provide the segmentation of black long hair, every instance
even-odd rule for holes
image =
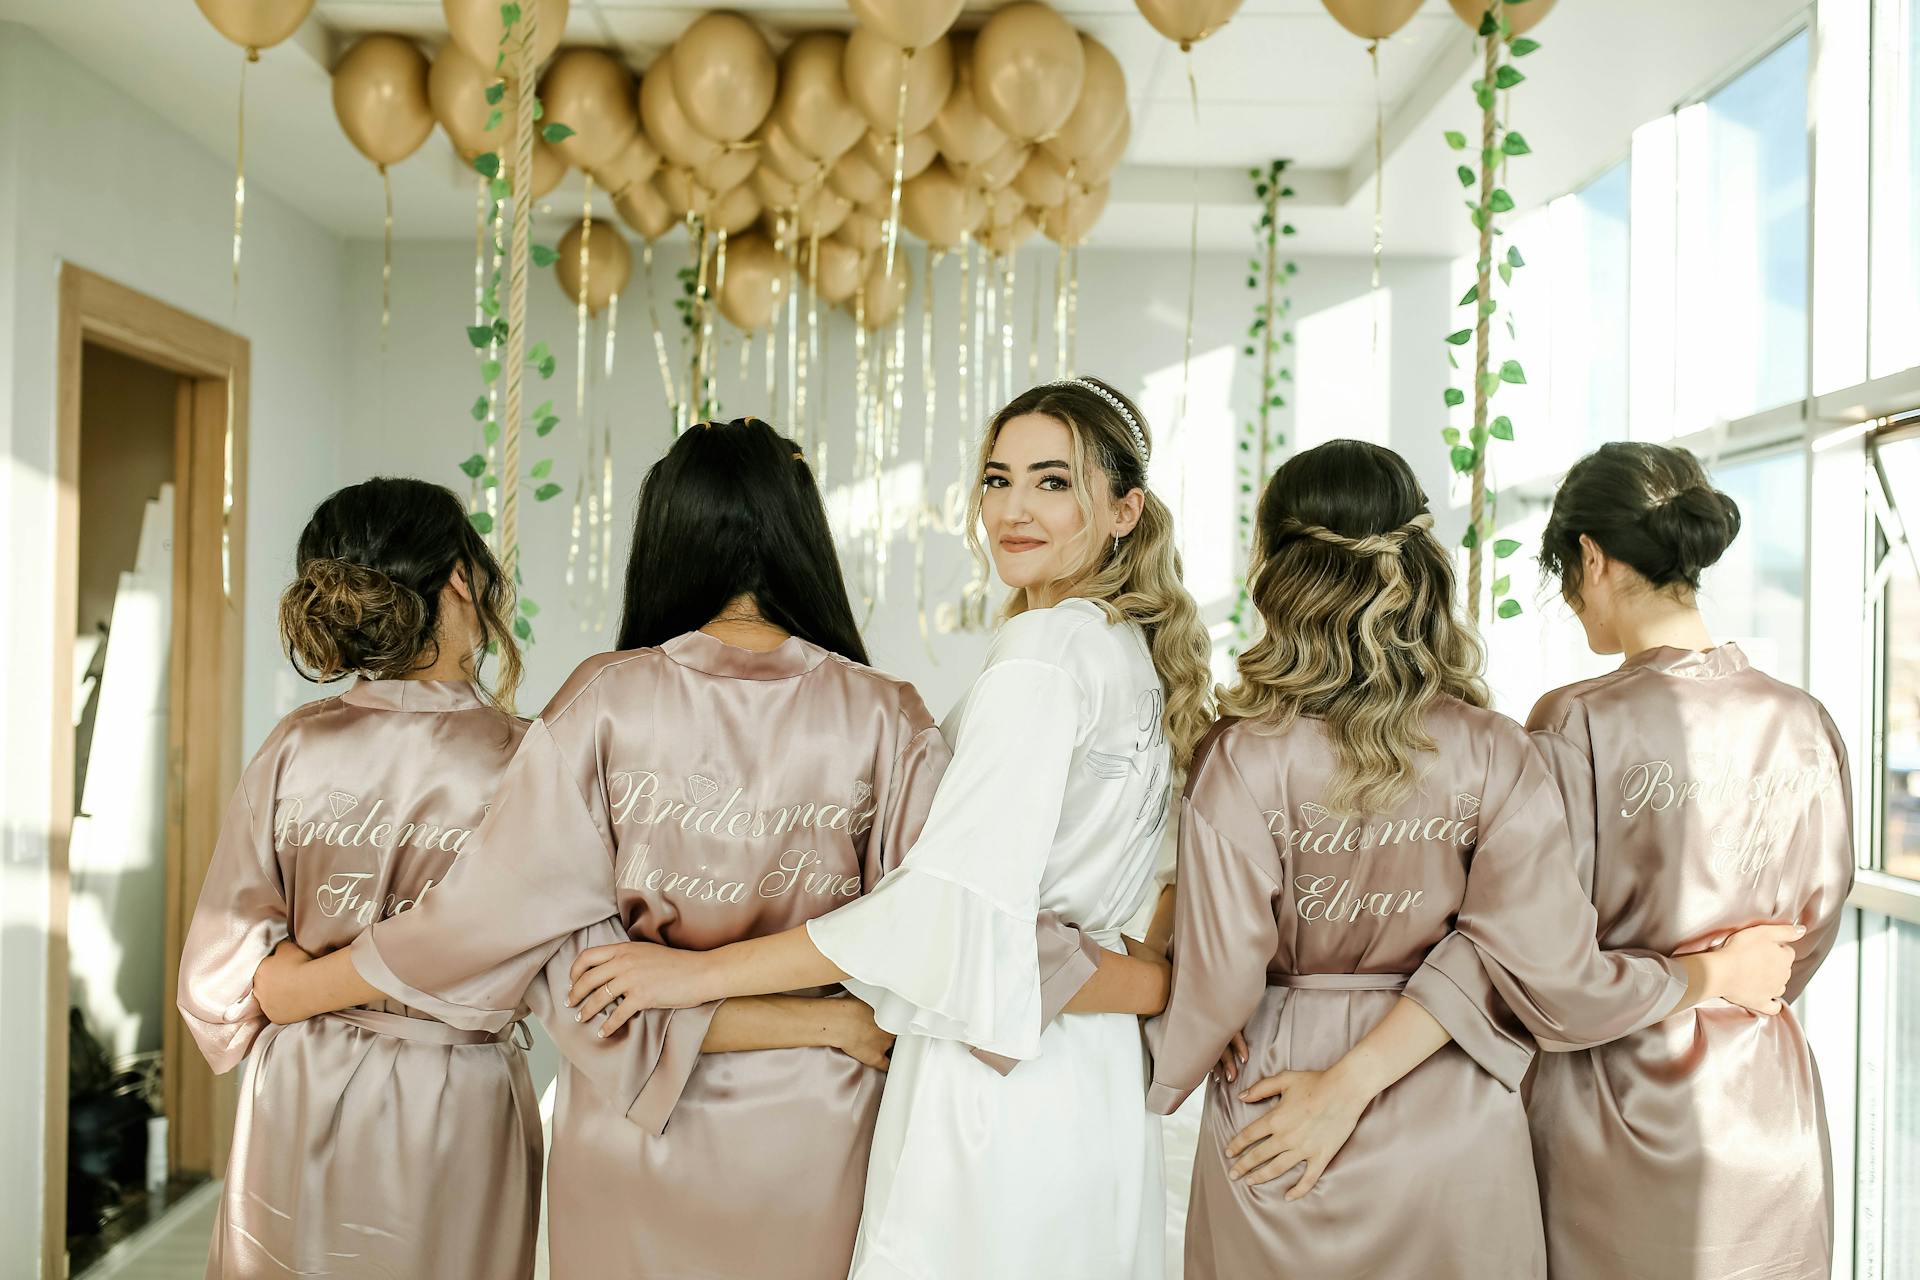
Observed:
[[[1577,605],[1582,583],[1581,535],[1589,536],[1607,556],[1631,566],[1655,589],[1676,588],[1689,595],[1699,589],[1703,571],[1718,561],[1741,530],[1741,513],[1733,498],[1715,488],[1698,459],[1686,449],[1636,442],[1611,442],[1574,464],[1558,489],[1542,539],[1539,561],[1545,570],[1559,580],[1564,598]]]
[[[293,669],[306,679],[323,684],[354,673],[372,679],[397,679],[437,661],[440,595],[457,568],[462,570],[475,605],[482,651],[492,645],[501,660],[493,698],[508,709],[521,677],[521,660],[510,629],[515,593],[489,548],[468,520],[463,502],[446,487],[411,478],[376,477],[338,490],[316,507],[297,543],[295,579],[279,602],[282,643]]]
[[[618,645],[623,650],[656,645],[710,623],[736,596],[751,596],[765,620],[808,642],[864,665],[869,662],[849,601],[818,486],[798,446],[757,418],[694,425],[648,471],[637,504]]]

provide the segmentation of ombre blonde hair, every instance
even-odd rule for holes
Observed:
[[[1070,438],[1074,496],[1084,518],[1081,530],[1063,550],[1073,569],[1058,582],[1062,595],[1088,599],[1115,621],[1128,621],[1142,628],[1165,695],[1164,727],[1176,769],[1184,769],[1212,721],[1209,638],[1194,601],[1184,587],[1170,509],[1147,487],[1146,460],[1120,407],[1133,418],[1143,443],[1152,440],[1143,415],[1133,402],[1107,383],[1090,378],[1044,384],[1022,393],[994,415],[982,440],[977,464],[983,476],[1002,427],[1017,417],[1038,414],[1062,423]],[[1109,497],[1116,502],[1137,488],[1144,495],[1143,511],[1133,531],[1121,538],[1117,549],[1097,530],[1093,494],[1098,472],[1103,475]],[[976,484],[968,509],[969,545],[984,568],[990,561],[980,537],[983,488]],[[1008,619],[1029,608],[1026,589],[1014,589],[1002,613]]]
[[[1320,718],[1338,757],[1327,806],[1345,814],[1379,814],[1395,810],[1418,787],[1422,757],[1437,748],[1427,726],[1429,713],[1446,697],[1480,707],[1488,705],[1482,645],[1474,629],[1456,615],[1451,557],[1434,536],[1425,497],[1406,462],[1391,450],[1354,440],[1336,440],[1295,456],[1277,470],[1260,500],[1250,594],[1266,630],[1238,659],[1238,682],[1219,693],[1222,711],[1277,732],[1302,715]]]

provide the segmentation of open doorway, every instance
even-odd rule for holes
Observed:
[[[235,335],[67,263],[61,277],[58,422],[60,482],[55,541],[56,583],[50,932],[44,1277],[77,1276],[224,1166],[231,1125],[233,1087],[220,1088],[174,1015],[177,956],[239,761],[242,546],[248,346]]]

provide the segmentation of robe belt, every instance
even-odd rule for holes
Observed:
[[[1360,991],[1400,991],[1407,985],[1412,975],[1398,974],[1315,973],[1317,974],[1286,974],[1268,975],[1268,985],[1297,990]]]
[[[420,1018],[361,1008],[351,1008],[324,1015],[368,1031],[408,1041],[449,1046],[467,1046],[511,1042],[524,1050],[531,1048],[531,1033],[523,1020],[516,1020],[497,1032],[461,1029],[433,1019]]]

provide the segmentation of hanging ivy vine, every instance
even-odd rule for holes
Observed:
[[[1524,136],[1500,119],[1500,96],[1525,82],[1526,76],[1509,61],[1534,53],[1541,45],[1531,38],[1514,38],[1506,7],[1530,0],[1490,0],[1477,30],[1484,48],[1484,73],[1471,86],[1483,119],[1476,165],[1461,162],[1455,171],[1463,189],[1478,187],[1478,198],[1465,201],[1478,236],[1476,280],[1456,305],[1474,308],[1474,322],[1447,335],[1446,342],[1455,349],[1474,344],[1471,420],[1465,432],[1451,423],[1442,430],[1453,470],[1470,481],[1470,520],[1461,544],[1467,555],[1469,616],[1479,619],[1484,555],[1496,526],[1497,495],[1486,483],[1488,452],[1493,441],[1513,441],[1514,425],[1509,415],[1490,416],[1490,403],[1503,385],[1527,383],[1522,362],[1508,357],[1495,365],[1491,356],[1491,321],[1501,310],[1493,282],[1510,287],[1515,272],[1527,265],[1518,247],[1509,243],[1504,254],[1496,256],[1494,240],[1504,237],[1497,220],[1516,206],[1503,181],[1507,162],[1533,151]],[[1522,613],[1521,603],[1511,595],[1511,575],[1497,572],[1487,595],[1498,618],[1507,619]],[[1516,540],[1491,540],[1495,565],[1520,549]],[[1473,147],[1467,133],[1447,130],[1445,140],[1452,150],[1465,153]],[[1468,392],[1449,386],[1443,394],[1448,411],[1465,406]],[[1509,342],[1517,336],[1510,308],[1503,321]],[[1458,370],[1460,360],[1450,351],[1449,362]]]
[[[500,149],[476,155],[471,166],[486,180],[488,206],[485,216],[492,258],[491,269],[479,299],[485,323],[465,326],[466,337],[476,353],[483,390],[470,407],[470,417],[478,424],[483,451],[476,450],[459,463],[459,469],[484,492],[496,489],[500,482],[490,463],[490,452],[500,439],[495,386],[502,373],[500,354],[510,329],[499,294],[509,247],[503,241],[502,203],[512,194],[512,179],[504,172]],[[563,486],[551,478],[555,459],[549,456],[536,459],[528,470],[535,502],[545,503],[562,493]],[[494,70],[502,74],[514,28],[523,15],[520,4],[507,3],[500,6],[503,30]],[[512,629],[524,644],[531,645],[535,639],[532,619],[539,614],[539,605],[522,591]],[[485,95],[490,111],[484,128],[490,133],[501,126],[507,83],[502,77],[489,86]],[[546,343],[538,342],[527,352],[526,361],[544,380],[552,378],[558,364]],[[534,409],[530,421],[537,438],[548,438],[560,422],[549,399]],[[529,254],[534,267],[551,267],[558,254],[550,246],[533,244]],[[475,508],[468,519],[481,535],[492,535],[495,522],[490,512]],[[564,140],[575,132],[569,126],[555,122],[544,124],[541,135],[550,144]],[[517,589],[524,581],[518,559],[514,568]],[[535,99],[534,120],[541,120],[543,105]]]
[[[1243,577],[1251,558],[1259,493],[1272,471],[1274,455],[1285,445],[1284,435],[1273,422],[1273,412],[1287,405],[1283,387],[1292,382],[1292,344],[1290,282],[1298,270],[1297,263],[1280,257],[1281,240],[1296,235],[1296,228],[1281,217],[1281,203],[1295,193],[1283,180],[1290,161],[1275,159],[1265,168],[1248,170],[1262,212],[1254,224],[1255,254],[1249,261],[1246,285],[1256,298],[1242,354],[1260,359],[1261,389],[1257,412],[1242,422],[1237,454],[1239,564],[1243,578],[1230,616],[1234,637],[1228,656],[1237,658],[1252,640],[1254,611]]]

